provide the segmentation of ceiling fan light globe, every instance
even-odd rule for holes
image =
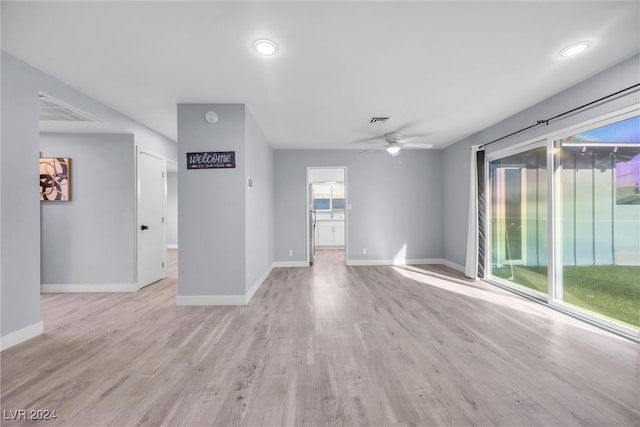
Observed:
[[[392,155],[398,154],[400,150],[400,147],[397,145],[391,145],[386,148],[386,150],[387,152]]]

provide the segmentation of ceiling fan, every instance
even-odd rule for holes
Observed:
[[[384,134],[384,138],[385,146],[365,151],[366,152],[385,149],[390,154],[393,156],[397,156],[402,148],[412,148],[429,149],[433,147],[433,144],[414,142],[409,142],[419,138],[419,137],[403,137],[401,132],[391,132]],[[381,143],[383,138],[378,138],[378,139],[366,141],[372,143]]]

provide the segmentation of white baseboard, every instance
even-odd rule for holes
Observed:
[[[245,299],[247,305],[249,302],[257,291],[267,278],[275,266],[272,264],[254,284],[247,292]]]
[[[357,259],[355,260],[351,259],[346,261],[346,265],[351,266],[378,266],[401,265],[409,265],[432,264],[442,264],[444,260],[437,258],[431,258],[427,259]]]
[[[254,295],[267,278],[277,263],[273,263],[254,284],[247,292],[246,295],[213,295],[177,296],[176,301],[176,305],[181,306],[203,306],[208,305],[212,306],[227,305],[247,305]]]
[[[441,264],[460,272],[465,273],[465,267],[442,258],[430,258],[428,259],[404,259],[382,260],[366,260],[362,259],[358,260],[347,260],[346,265],[351,266],[373,266],[396,265],[409,265],[432,264]]]
[[[17,331],[12,332],[0,338],[0,351],[3,351],[18,344],[42,334],[43,332],[43,322],[41,321],[21,329]]]
[[[214,306],[237,305],[246,305],[247,300],[245,295],[204,295],[184,296],[178,295],[176,298],[176,305],[181,306]]]
[[[276,267],[308,267],[309,263],[306,261],[275,261],[272,266],[275,268]]]
[[[178,245],[176,244],[167,244],[167,249],[178,249]]]
[[[85,293],[108,292],[137,292],[138,288],[136,283],[128,283],[123,284],[41,284],[41,293]]]
[[[465,267],[461,265],[457,264],[445,259],[442,259],[442,264],[448,267],[458,271],[462,273],[465,273]]]

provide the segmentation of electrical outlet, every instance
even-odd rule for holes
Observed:
[[[289,255],[290,257],[293,256],[293,251],[291,248],[289,251]]]
[[[362,248],[362,254],[365,255],[367,254],[367,250],[366,248]]]

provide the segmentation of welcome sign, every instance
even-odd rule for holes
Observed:
[[[187,169],[208,169],[231,168],[235,168],[235,151],[231,151],[227,152],[199,152],[187,153]]]

